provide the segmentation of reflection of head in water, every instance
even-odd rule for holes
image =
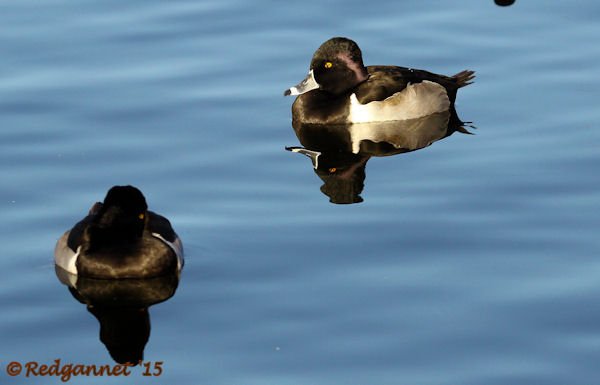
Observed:
[[[513,4],[514,4],[515,0],[495,0],[495,4],[499,6],[509,6]]]
[[[340,204],[346,204],[359,203],[363,201],[360,195],[364,187],[365,173],[365,166],[370,156],[348,153],[343,153],[331,154],[323,153],[319,158],[319,165],[314,171],[324,182],[320,189],[323,193],[329,197],[331,203]]]
[[[150,335],[150,322],[148,308],[119,308],[88,306],[88,311],[94,315],[98,320],[100,324],[100,340],[106,347],[110,355],[117,363],[126,364],[126,363],[136,365],[142,361],[144,356],[144,349]]]

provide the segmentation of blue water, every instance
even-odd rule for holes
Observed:
[[[600,382],[600,260],[599,98],[600,4],[590,0],[576,2],[518,1],[511,7],[498,7],[492,1],[363,3],[350,1],[289,3],[264,1],[37,1],[25,0],[0,3],[0,180],[0,240],[4,257],[0,259],[0,381],[4,384],[63,383],[57,378],[8,377],[5,369],[8,362],[115,364],[99,337],[99,323],[56,277],[53,264],[54,242],[115,184],[134,184],[144,192],[151,208],[169,218],[185,244],[186,265],[174,297],[150,307],[151,333],[143,354],[147,363],[164,362],[160,377],[144,377],[136,367],[130,377],[75,377],[72,384],[345,384],[490,385],[501,384],[588,385]],[[395,64],[449,74],[468,68],[477,71],[476,83],[460,90],[456,107],[462,120],[473,121],[475,135],[455,134],[419,151],[368,160],[361,204],[335,205],[320,190],[322,183],[307,158],[284,150],[300,144],[291,125],[291,102],[281,94],[304,77],[313,51],[327,38],[339,35],[351,37],[362,47],[365,64]]]

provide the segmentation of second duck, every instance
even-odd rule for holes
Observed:
[[[385,66],[379,65],[364,67],[361,50],[354,41],[343,37],[334,37],[322,44],[314,54],[307,77],[297,85],[286,90],[284,95],[299,95],[292,106],[293,121],[302,124],[348,124],[413,119],[431,114],[448,110],[454,103],[458,89],[471,83],[475,76],[473,71],[465,70],[451,76],[440,75],[423,70],[394,66]]]

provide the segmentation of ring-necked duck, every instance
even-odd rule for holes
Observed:
[[[475,72],[466,70],[449,77],[432,73],[427,71],[394,66],[364,66],[360,49],[354,41],[341,37],[335,37],[322,44],[313,56],[307,77],[299,84],[286,90],[284,95],[299,95],[291,107],[294,122],[320,124],[341,124],[413,119],[439,112],[447,111],[454,102],[457,90],[471,83]]]
[[[97,202],[90,209],[89,214],[58,240],[55,250],[55,264],[70,273],[85,277],[108,279],[135,278],[146,278],[155,277],[180,271],[183,265],[183,249],[181,241],[166,218],[148,210],[145,198],[138,188],[130,186],[114,186],[108,192],[103,203]]]

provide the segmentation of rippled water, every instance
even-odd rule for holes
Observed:
[[[73,378],[68,383],[289,384],[561,384],[594,384],[600,376],[600,335],[599,188],[600,144],[597,64],[600,60],[600,4],[588,0],[577,2],[516,1],[512,7],[498,7],[492,1],[359,3],[346,1],[305,3],[217,1],[43,2],[25,0],[0,3],[0,125],[0,196],[2,257],[0,290],[1,382],[6,384],[61,383],[58,378],[7,377],[7,362],[115,364],[101,338],[99,321],[55,277],[52,255],[55,241],[115,184],[134,184],[144,192],[151,208],[169,218],[185,244],[186,265],[174,297],[149,308],[151,332],[143,354],[147,363],[164,362],[159,377],[144,377],[137,367],[130,377]],[[359,204],[332,205],[309,159],[284,149],[302,145],[291,125],[291,98],[282,97],[283,90],[304,78],[313,51],[328,37],[349,36],[360,44],[366,64],[395,64],[451,74],[467,68],[477,71],[476,82],[458,93],[458,116],[475,124],[474,135],[456,133],[419,151],[368,159]]]

